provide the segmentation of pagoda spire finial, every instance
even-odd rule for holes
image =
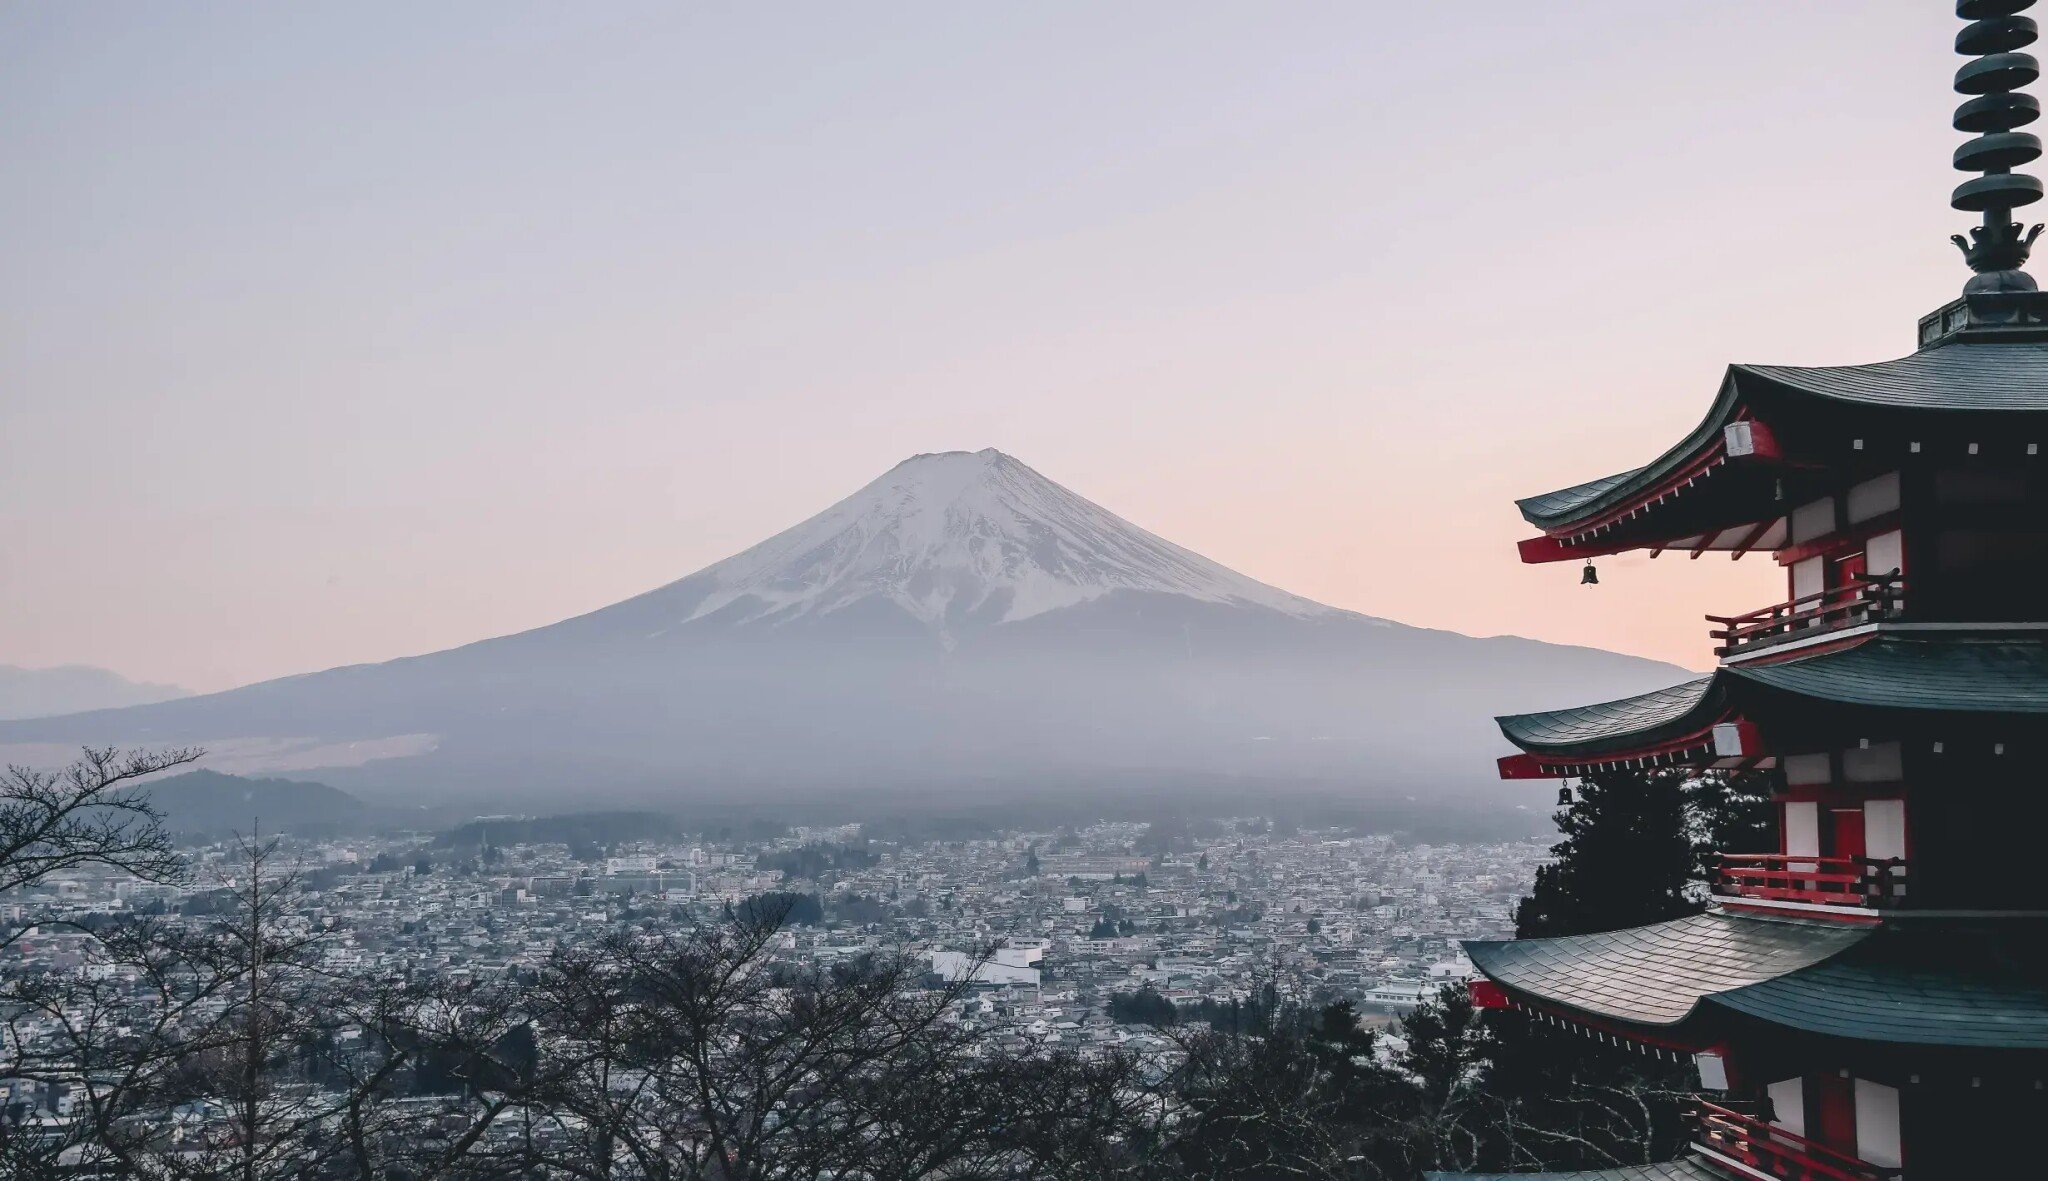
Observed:
[[[2037,177],[2011,171],[2043,154],[2039,137],[2016,129],[2037,120],[2041,106],[2033,96],[2016,91],[2039,78],[2040,65],[2032,55],[2019,51],[2038,39],[2036,22],[2018,13],[2032,6],[2035,0],[1956,0],[1957,16],[1971,22],[1956,35],[1955,51],[1973,58],[1956,71],[1955,90],[1970,97],[1955,110],[1953,127],[1977,135],[1954,150],[1953,163],[1958,170],[1984,173],[1957,186],[1951,195],[1952,208],[1984,215],[1982,225],[1973,228],[1969,238],[1951,235],[1975,274],[1964,287],[1964,294],[2036,290],[2035,281],[2021,270],[2042,225],[2026,230],[2011,218],[2013,209],[2041,200],[2044,185]]]

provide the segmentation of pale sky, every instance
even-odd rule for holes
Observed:
[[[1416,624],[1599,645],[1700,666],[1710,661],[1703,612],[1737,612],[1783,596],[1769,560],[1608,559],[1593,589],[1570,566],[1519,566],[1513,499],[1644,463],[1698,421],[1727,362],[1858,363],[1909,352],[1916,317],[1956,294],[1967,274],[1948,238],[1954,18],[1946,0],[968,4],[491,3],[271,5],[0,4],[0,664],[88,663],[199,689],[427,651],[551,622],[674,580],[812,514],[914,452],[996,446],[1137,523],[1260,579],[1331,604]]]

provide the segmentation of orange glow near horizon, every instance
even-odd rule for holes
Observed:
[[[405,38],[355,9],[126,10],[30,5],[0,13],[0,146],[15,165],[0,223],[21,228],[0,281],[0,664],[88,663],[197,690],[427,651],[553,622],[682,577],[817,512],[914,452],[996,446],[1137,524],[1264,581],[1331,604],[1419,625],[1606,647],[1700,668],[1712,660],[1702,614],[1747,610],[1785,594],[1770,558],[1607,558],[1593,588],[1570,566],[1520,566],[1514,499],[1644,464],[1698,422],[1728,361],[1857,364],[1910,351],[1915,317],[1953,295],[1966,275],[1947,240],[1953,16],[1944,6],[1730,0],[1712,10],[1601,0],[1563,8],[1523,4],[1172,7],[816,9],[801,23],[750,10],[498,5],[404,10]]]

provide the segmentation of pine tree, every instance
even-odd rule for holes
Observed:
[[[1569,936],[1643,925],[1699,913],[1704,907],[1702,861],[1710,853],[1756,851],[1770,841],[1770,778],[1760,773],[1735,774],[1669,769],[1598,774],[1581,781],[1555,816],[1562,837],[1516,912],[1517,938]],[[1684,1096],[1693,1084],[1690,1067],[1622,1054],[1591,1040],[1543,1025],[1516,1011],[1487,1011],[1471,1029],[1452,1039],[1477,1057],[1470,1088],[1446,1107],[1460,1129],[1484,1128],[1464,1142],[1448,1137],[1438,1156],[1439,1165],[1522,1164],[1534,1159],[1555,1170],[1666,1160],[1682,1143]],[[1435,1027],[1411,1018],[1421,1034]]]
[[[1741,772],[1710,772],[1691,779],[1686,786],[1688,816],[1696,852],[1702,861],[1716,853],[1740,854],[1778,851],[1772,790],[1773,773],[1753,770]]]
[[[1704,907],[1695,888],[1697,852],[1687,810],[1687,782],[1693,772],[1674,770],[1600,773],[1583,779],[1555,819],[1564,838],[1551,847],[1558,860],[1539,868],[1531,895],[1523,899],[1516,911],[1517,938],[1562,936],[1626,928],[1697,913]]]

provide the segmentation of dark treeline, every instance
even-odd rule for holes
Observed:
[[[1213,1031],[1235,1034],[1256,1034],[1272,1031],[1283,1009],[1278,988],[1270,985],[1251,998],[1232,997],[1225,999],[1207,997],[1181,1002],[1172,1001],[1148,984],[1136,990],[1111,994],[1106,1003],[1107,1015],[1117,1023],[1168,1028],[1185,1025],[1202,1025]],[[1349,1012],[1349,1002],[1339,1002]],[[1335,1008],[1324,1006],[1331,1013]]]
[[[534,818],[518,817],[474,820],[437,835],[432,844],[442,848],[470,849],[523,844],[561,844],[573,847],[595,846],[606,849],[626,842],[672,840],[683,835],[675,817],[655,812],[628,811],[575,813]]]
[[[1323,783],[1135,772],[1105,783],[1094,776],[1082,783],[1042,777],[1027,784],[982,784],[918,790],[873,786],[815,794],[766,789],[735,796],[702,785],[658,797],[621,797],[606,805],[662,815],[670,825],[720,841],[759,841],[784,835],[792,825],[832,826],[857,823],[866,839],[897,844],[986,839],[1007,831],[1079,828],[1106,820],[1162,824],[1161,841],[1173,845],[1190,832],[1214,833],[1220,819],[1244,816],[1250,800],[1268,818],[1267,831],[1327,830],[1392,836],[1403,841],[1434,843],[1519,840],[1544,835],[1543,812],[1504,805],[1503,792],[1526,790],[1497,784],[1463,792],[1443,788],[1416,800],[1414,783],[1392,782],[1362,787],[1353,781]]]
[[[321,783],[275,778],[242,777],[202,769],[151,781],[135,791],[145,793],[169,830],[196,837],[215,837],[249,829],[251,816],[263,816],[266,829],[314,838],[374,830],[386,817],[354,797]]]
[[[1690,1069],[1654,1066],[1445,993],[1387,1035],[1362,1027],[1348,1003],[1308,1004],[1277,979],[1251,997],[1180,1009],[1156,994],[1117,1002],[1169,1039],[1166,1054],[1083,1053],[961,1017],[973,984],[933,977],[920,957],[877,953],[824,968],[781,955],[780,931],[828,902],[810,894],[768,895],[691,925],[654,913],[495,980],[420,972],[373,978],[328,969],[322,951],[334,931],[296,921],[304,882],[277,866],[273,844],[243,840],[203,917],[120,916],[77,932],[90,942],[82,970],[11,971],[0,984],[9,1030],[31,1032],[0,1044],[0,1072],[17,1101],[0,1115],[0,1176],[276,1179],[681,1181],[978,1178],[1413,1179],[1426,1170],[1571,1169],[1653,1161],[1675,1154]],[[94,864],[165,880],[185,872],[147,805],[119,796],[121,786],[192,757],[94,752],[61,774],[9,773],[0,808],[0,891]],[[1728,791],[1711,798],[1671,775],[1587,787],[1565,812],[1559,864],[1528,908],[1555,932],[1613,917],[1572,907],[1653,849],[1662,867],[1691,860],[1698,832],[1729,823]],[[1650,890],[1630,919],[1662,918],[1698,905],[1693,892]],[[73,1118],[36,1121],[29,1096],[59,1092]],[[1652,838],[1624,853],[1612,836],[1625,827]],[[1669,818],[1672,834],[1640,832],[1646,815]],[[27,929],[0,932],[2,951]]]
[[[1347,796],[1272,790],[1249,795],[1242,789],[1177,794],[1144,780],[1129,793],[1066,794],[1056,789],[977,802],[969,814],[959,798],[918,798],[916,805],[836,799],[800,807],[694,804],[682,811],[626,810],[470,820],[436,834],[434,847],[473,850],[492,845],[556,843],[598,854],[640,840],[674,840],[695,832],[716,843],[771,841],[786,836],[792,823],[857,824],[864,842],[847,848],[985,839],[1016,829],[1057,828],[1068,831],[1107,819],[1147,823],[1135,853],[1146,854],[1191,852],[1198,843],[1241,831],[1224,820],[1244,812],[1246,798],[1255,798],[1268,817],[1251,823],[1259,834],[1307,830],[1390,835],[1407,842],[1522,840],[1540,834],[1540,822],[1527,812],[1491,807],[1482,809],[1396,803]],[[249,828],[246,808],[236,824],[216,830]],[[834,868],[832,863],[808,860],[801,869]],[[1067,846],[1056,841],[1045,850],[1056,853]]]
[[[779,925],[813,925],[824,921],[824,909],[820,895],[778,891],[752,896],[734,908],[738,919],[749,924],[775,923]]]
[[[756,857],[756,868],[766,870],[780,870],[788,877],[818,880],[835,870],[869,868],[879,862],[880,855],[863,846],[840,844],[810,843],[793,850],[763,852]]]

